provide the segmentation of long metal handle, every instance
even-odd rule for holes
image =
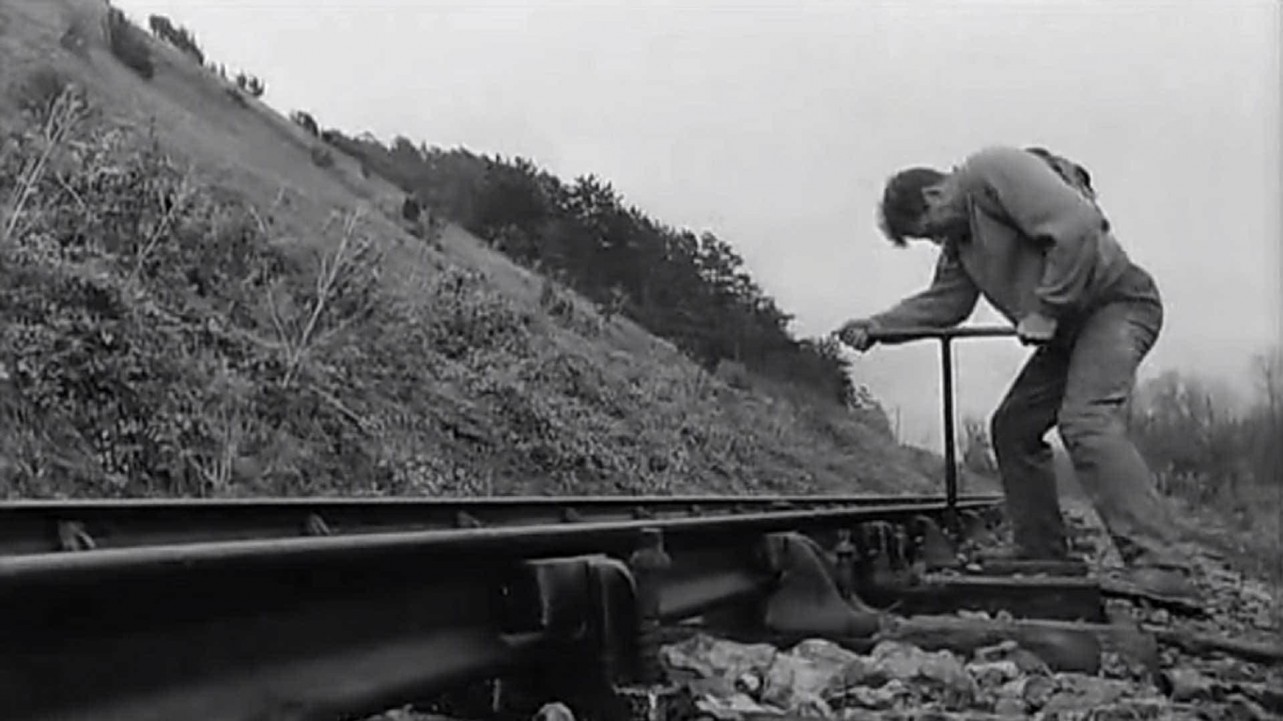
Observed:
[[[949,328],[912,328],[877,329],[869,333],[870,338],[876,341],[904,342],[925,339],[939,339],[941,347],[942,388],[944,439],[946,507],[951,514],[956,510],[958,495],[958,472],[955,447],[955,417],[951,341],[956,338],[976,338],[1013,337],[1017,335],[1016,330],[1008,326],[964,326]]]
[[[909,327],[871,330],[868,334],[870,338],[876,341],[908,341],[924,339],[940,339],[945,340],[957,338],[996,337],[1013,337],[1017,335],[1015,328],[1008,326],[961,326],[949,328]]]

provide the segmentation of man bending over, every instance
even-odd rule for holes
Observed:
[[[1198,595],[1188,579],[1189,561],[1176,548],[1175,528],[1144,461],[1125,434],[1124,410],[1139,365],[1157,340],[1163,321],[1163,303],[1152,277],[1130,259],[1118,243],[1090,188],[1090,176],[1080,167],[1037,149],[990,147],[972,155],[950,173],[916,167],[899,172],[888,181],[879,210],[879,226],[892,243],[903,248],[909,239],[927,240],[941,248],[931,286],[882,313],[846,323],[837,333],[844,342],[863,352],[872,345],[871,329],[902,327],[948,328],[969,317],[981,295],[1015,325],[1022,342],[1038,346],[992,417],[991,435],[1013,530],[1012,558],[1031,560],[1063,560],[1069,553],[1059,505],[1051,449],[1043,437],[1057,425],[1082,487],[1089,493],[1129,567],[1127,580],[1150,596],[1191,601]]]

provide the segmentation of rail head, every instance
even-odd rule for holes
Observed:
[[[750,535],[798,529],[834,529],[870,520],[904,520],[922,514],[940,513],[947,508],[947,502],[906,502],[808,510],[753,511],[736,515],[616,521],[600,521],[522,526],[263,539],[18,555],[0,558],[0,593],[16,588],[77,583],[100,583],[141,576],[178,575],[232,570],[306,568],[317,570],[350,567],[377,560],[447,558],[463,563],[467,559],[520,558],[600,552],[634,547],[644,530],[656,529],[673,538]],[[958,510],[991,508],[997,499],[976,498],[957,503]]]
[[[173,499],[0,502],[0,559],[56,551],[96,551],[117,548],[177,545],[223,541],[287,539],[303,536],[343,536],[412,531],[446,531],[459,529],[574,525],[586,522],[661,521],[676,519],[710,520],[786,510],[803,512],[938,503],[945,497],[870,495],[765,496],[583,497],[392,498],[372,499],[336,498],[280,498],[212,500]],[[976,494],[967,500],[991,501],[997,498]]]

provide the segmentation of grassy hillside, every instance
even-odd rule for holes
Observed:
[[[6,496],[477,493],[920,490],[939,487],[938,461],[894,445],[879,408],[848,408],[729,364],[712,374],[624,318],[602,318],[595,305],[505,258],[456,226],[425,239],[410,234],[399,218],[402,192],[336,151],[179,52],[136,29],[110,25],[102,2],[51,0],[0,5],[0,133],[0,486]],[[125,61],[149,54],[152,68]]]

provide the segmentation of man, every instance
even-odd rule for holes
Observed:
[[[850,321],[837,332],[841,340],[862,352],[872,346],[871,331],[884,327],[954,327],[969,317],[981,295],[1015,325],[1021,342],[1038,346],[992,417],[991,434],[1013,530],[1012,557],[1033,560],[1060,560],[1069,554],[1046,433],[1056,425],[1081,483],[1090,496],[1128,564],[1128,581],[1149,596],[1193,601],[1197,594],[1187,578],[1189,560],[1176,550],[1175,528],[1142,457],[1126,437],[1123,416],[1138,366],[1155,343],[1163,322],[1163,305],[1153,279],[1124,253],[1095,201],[1087,172],[1071,163],[1073,173],[1067,175],[1038,149],[990,147],[973,154],[949,174],[928,168],[905,169],[888,180],[879,210],[879,227],[893,244],[904,247],[909,239],[924,239],[942,248],[930,287],[871,318]]]

